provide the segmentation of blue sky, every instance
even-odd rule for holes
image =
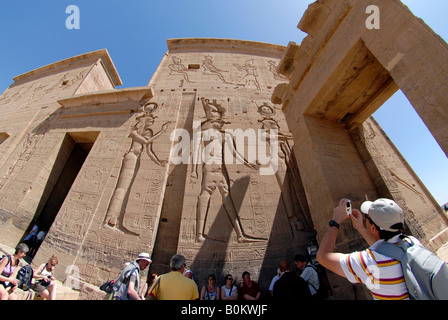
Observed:
[[[0,54],[0,93],[13,83],[12,78],[28,71],[69,57],[103,48],[107,48],[123,81],[123,87],[146,86],[166,51],[166,38],[205,37],[228,38],[267,42],[286,46],[291,40],[300,43],[305,35],[296,27],[306,8],[314,0],[132,0],[128,1],[116,0],[1,0],[0,5],[0,36],[2,47]],[[400,90],[373,115],[435,198],[439,204],[448,203],[448,160]],[[448,0],[403,0],[413,13],[424,20],[430,27],[446,41],[448,40]],[[64,24],[68,16],[65,12],[68,5],[77,5],[80,10],[80,30],[68,30]]]

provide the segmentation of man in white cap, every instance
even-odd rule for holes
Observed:
[[[397,243],[404,227],[403,211],[393,200],[381,198],[373,202],[367,201],[361,205],[361,210],[366,216],[366,221],[364,226],[362,213],[354,208],[349,217],[346,212],[347,199],[341,199],[338,206],[333,210],[333,218],[329,224],[329,228],[321,242],[317,257],[318,261],[326,268],[347,279],[353,283],[364,283],[371,292],[374,299],[385,300],[400,300],[409,299],[409,294],[405,282],[400,262],[374,251],[383,240],[392,243]],[[341,223],[347,219],[351,219],[354,227],[358,230],[370,246],[367,250],[349,254],[335,253],[334,250],[338,231]],[[413,242],[418,242],[416,238],[411,237]]]
[[[125,268],[121,273],[118,279],[115,284],[114,289],[114,300],[145,300],[137,293],[139,292],[140,272],[148,267],[152,261],[149,254],[144,252],[140,253],[136,260],[128,264]]]

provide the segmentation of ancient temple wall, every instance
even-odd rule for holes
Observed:
[[[61,278],[67,278],[66,268],[76,271],[82,283],[95,283],[115,276],[126,262],[132,261],[135,255],[142,251],[151,252],[155,240],[166,181],[167,169],[166,165],[171,144],[167,131],[170,121],[163,115],[170,114],[159,105],[151,101],[152,93],[150,87],[142,87],[77,96],[59,101],[63,107],[54,131],[67,132],[81,143],[87,132],[97,132],[93,145],[68,194],[58,213],[45,242],[35,259],[42,259],[55,252],[62,257]],[[157,142],[142,148],[137,136],[148,138],[150,134]],[[156,117],[153,113],[153,108],[157,108]]]
[[[50,131],[60,112],[60,106],[56,100],[72,96],[80,86],[87,86],[90,91],[103,90],[103,85],[93,80],[91,73],[94,69],[97,76],[101,74],[113,81],[113,86],[122,84],[105,49],[74,57],[36,69],[14,78],[14,83],[0,96],[0,108],[1,112],[0,123],[4,138],[0,146],[1,150],[0,163],[0,196],[2,200],[2,241],[14,247],[21,239],[38,212],[40,201],[48,196],[49,191],[45,189],[49,182],[51,171],[57,177],[57,171],[61,169],[55,161],[61,148],[64,134]]]
[[[201,286],[209,273],[215,273],[220,280],[227,273],[233,273],[235,278],[240,278],[243,271],[250,271],[253,278],[260,281],[263,287],[267,287],[281,259],[293,259],[296,253],[305,253],[307,245],[314,237],[311,220],[308,215],[308,207],[299,174],[295,171],[295,180],[291,175],[296,168],[292,153],[293,146],[288,127],[280,109],[273,106],[269,101],[275,86],[287,79],[276,72],[276,67],[285,48],[269,44],[245,41],[218,39],[173,39],[168,41],[168,51],[150,82],[156,96],[170,93],[179,97],[181,108],[189,107],[184,112],[187,126],[183,127],[192,137],[196,134],[203,137],[199,124],[205,126],[210,117],[205,111],[210,104],[212,109],[218,105],[224,111],[218,118],[223,121],[222,131],[229,130],[236,134],[253,134],[258,139],[258,130],[264,128],[274,121],[284,136],[278,151],[288,161],[289,171],[282,157],[277,172],[269,175],[260,174],[260,168],[251,168],[233,159],[233,163],[214,168],[219,176],[208,180],[204,175],[207,169],[202,162],[172,165],[170,171],[181,171],[182,183],[168,182],[162,211],[160,228],[153,255],[154,262],[150,270],[158,273],[167,271],[169,259],[173,253],[181,253],[187,257],[188,267],[194,271],[198,282]],[[246,160],[257,155],[258,140],[246,139],[239,150]],[[183,197],[182,204],[171,203],[172,190],[181,190]],[[206,206],[200,219],[200,203]],[[196,147],[192,141],[190,153],[194,153]]]
[[[314,238],[312,222],[308,214],[308,206],[299,173],[295,165],[292,140],[284,116],[269,101],[275,86],[286,79],[276,73],[276,67],[285,48],[263,43],[215,39],[174,39],[168,41],[168,51],[150,82],[150,87],[133,88],[80,94],[59,101],[61,108],[49,131],[61,139],[68,133],[74,140],[83,138],[86,132],[97,133],[92,147],[70,190],[36,259],[41,260],[55,251],[62,259],[61,269],[77,270],[82,283],[99,284],[106,278],[113,278],[123,265],[141,251],[150,252],[153,262],[151,272],[162,273],[168,271],[169,260],[174,253],[185,254],[200,283],[211,272],[215,272],[220,280],[227,271],[237,276],[247,270],[267,288],[280,260],[285,259],[291,260],[296,253],[306,253],[306,248]],[[202,134],[198,124],[208,122],[210,116],[206,106],[219,105],[224,112],[218,117],[225,125],[221,131],[231,130],[243,158],[256,160],[260,141],[264,139],[257,130],[275,128],[283,135],[276,153],[280,155],[277,173],[261,174],[270,165],[238,164],[234,155],[230,164],[226,163],[220,179],[221,185],[213,190],[208,202],[207,218],[203,217],[204,240],[198,241],[198,200],[208,186],[203,177],[203,161],[195,165],[193,159],[195,134]],[[148,147],[136,146],[137,140],[133,134],[146,135],[149,129],[156,138]],[[146,118],[153,120],[145,130],[142,125]],[[183,161],[176,160],[176,156],[183,152]],[[270,156],[269,144],[263,141],[268,150],[265,156]],[[235,212],[235,217],[230,212],[229,202]],[[130,154],[137,152],[133,160],[129,160]],[[187,135],[180,140],[178,133]],[[237,223],[241,232],[233,228]],[[91,78],[99,79],[93,72]]]

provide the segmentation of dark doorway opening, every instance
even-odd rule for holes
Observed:
[[[99,132],[78,132],[74,133],[67,133],[64,138],[48,179],[35,215],[24,236],[22,241],[29,245],[30,251],[25,259],[29,262],[31,262],[38,250],[48,231],[52,225],[74,182],[98,136]]]

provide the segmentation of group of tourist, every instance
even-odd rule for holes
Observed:
[[[240,294],[242,299],[251,300],[256,300],[260,299],[261,293],[259,286],[255,281],[251,280],[248,272],[243,273],[244,280],[239,288],[234,283],[234,279],[231,274],[227,274],[224,278],[224,282],[222,286],[218,286],[215,274],[209,274],[207,283],[203,285],[199,293],[198,286],[194,280],[192,270],[186,269],[186,260],[184,256],[180,255],[174,255],[170,261],[170,267],[171,271],[159,276],[153,274],[148,278],[148,282],[139,291],[139,276],[140,272],[148,267],[152,261],[151,260],[148,253],[140,253],[136,260],[126,266],[115,283],[115,287],[111,294],[111,299],[116,300],[220,300],[237,300]]]
[[[362,204],[361,210],[351,209],[351,201],[342,198],[333,213],[333,218],[329,223],[329,228],[320,243],[316,258],[322,266],[354,283],[364,283],[371,292],[374,299],[391,299],[395,300],[410,299],[413,292],[409,291],[400,260],[392,258],[381,249],[388,243],[395,250],[397,243],[402,247],[420,246],[420,242],[415,238],[403,234],[404,224],[403,211],[393,200],[381,198],[373,202],[367,201]],[[174,255],[169,262],[171,271],[162,275],[152,274],[144,285],[140,287],[140,272],[146,269],[152,262],[148,253],[141,253],[134,262],[128,263],[113,285],[110,297],[115,300],[260,300],[262,295],[258,282],[251,279],[249,271],[243,272],[241,284],[235,285],[233,274],[227,274],[222,285],[218,286],[215,274],[209,274],[207,281],[199,291],[191,270],[186,269],[186,258],[181,255]],[[318,297],[322,283],[314,265],[310,263],[301,255],[296,255],[294,262],[298,272],[293,272],[290,263],[285,260],[280,262],[278,274],[273,277],[269,290],[270,295],[274,300],[289,301]],[[29,250],[26,244],[22,243],[17,246],[14,255],[4,255],[0,261],[0,300],[12,300],[17,299],[14,292],[18,285],[17,274],[21,261]],[[340,226],[345,220],[351,220],[355,229],[359,231],[370,247],[364,251],[347,254],[334,252],[337,234]],[[56,285],[53,273],[58,260],[54,254],[48,261],[34,270],[32,290],[45,299],[54,300],[56,295]],[[442,270],[434,274],[435,279],[433,284],[435,292],[429,299],[448,299],[448,268],[444,262]],[[381,278],[377,280],[371,271],[379,268]],[[418,283],[417,291],[423,291],[424,282]]]
[[[171,258],[170,265],[171,271],[163,275],[151,274],[146,283],[141,287],[139,281],[139,273],[152,263],[148,253],[140,253],[136,260],[126,266],[115,283],[110,298],[114,300],[228,300],[240,300],[253,301],[262,299],[262,292],[258,283],[252,279],[248,271],[243,271],[241,282],[237,284],[232,274],[226,274],[221,285],[217,284],[216,274],[209,274],[206,282],[199,290],[193,276],[193,271],[186,268],[186,261],[183,255],[175,255]],[[303,255],[296,255],[294,263],[298,267],[295,273],[285,259],[280,262],[279,273],[272,279],[269,298],[275,300],[289,300],[294,297],[307,299],[316,295],[319,287],[319,279],[314,267],[307,261]]]
[[[26,256],[29,251],[29,247],[24,243],[21,243],[16,247],[14,255],[4,255],[0,261],[0,300],[16,300],[17,298],[15,292],[18,286],[19,282],[17,275],[22,265],[21,261]],[[54,268],[58,263],[58,258],[53,254],[49,259],[47,263],[43,263],[33,270],[33,277],[30,291],[31,290],[39,297],[49,300],[56,300],[56,284],[54,275]]]
[[[380,247],[388,243],[392,245],[399,243],[404,249],[416,245],[420,246],[420,242],[416,239],[403,234],[404,226],[404,218],[403,211],[393,200],[381,198],[373,202],[369,201],[364,202],[359,210],[351,208],[351,200],[342,198],[334,210],[333,218],[329,223],[329,228],[321,241],[317,256],[318,262],[325,268],[347,279],[353,283],[364,283],[371,292],[374,299],[389,299],[399,300],[411,298],[404,275],[401,260],[394,259],[386,254],[378,252]],[[212,274],[208,277],[208,282],[202,287],[200,295],[195,282],[189,278],[193,273],[189,272],[184,275],[186,265],[184,256],[176,255],[171,258],[170,266],[172,271],[157,278],[148,290],[148,296],[140,295],[137,299],[182,300],[189,300],[202,299],[214,300],[230,298],[250,300],[257,300],[261,298],[261,292],[257,283],[251,279],[248,272],[243,272],[243,280],[239,286],[233,286],[233,275],[226,275],[224,284],[221,288],[216,285],[216,276]],[[293,300],[320,297],[318,293],[320,285],[316,269],[299,255],[293,261],[301,272],[300,276],[292,272],[288,261],[281,261],[277,276],[273,278],[270,288],[270,293],[275,300]],[[334,252],[337,234],[341,224],[347,220],[351,220],[354,228],[359,231],[370,247],[364,251],[347,254],[338,253]],[[448,282],[448,268],[445,263],[444,269],[437,275],[438,282],[437,287],[443,287],[436,295],[435,299],[448,299],[448,286],[443,285]],[[129,290],[126,295],[114,294],[115,299],[129,299],[133,296]],[[369,270],[381,269],[381,278],[377,279]],[[148,257],[147,266],[151,262]]]

